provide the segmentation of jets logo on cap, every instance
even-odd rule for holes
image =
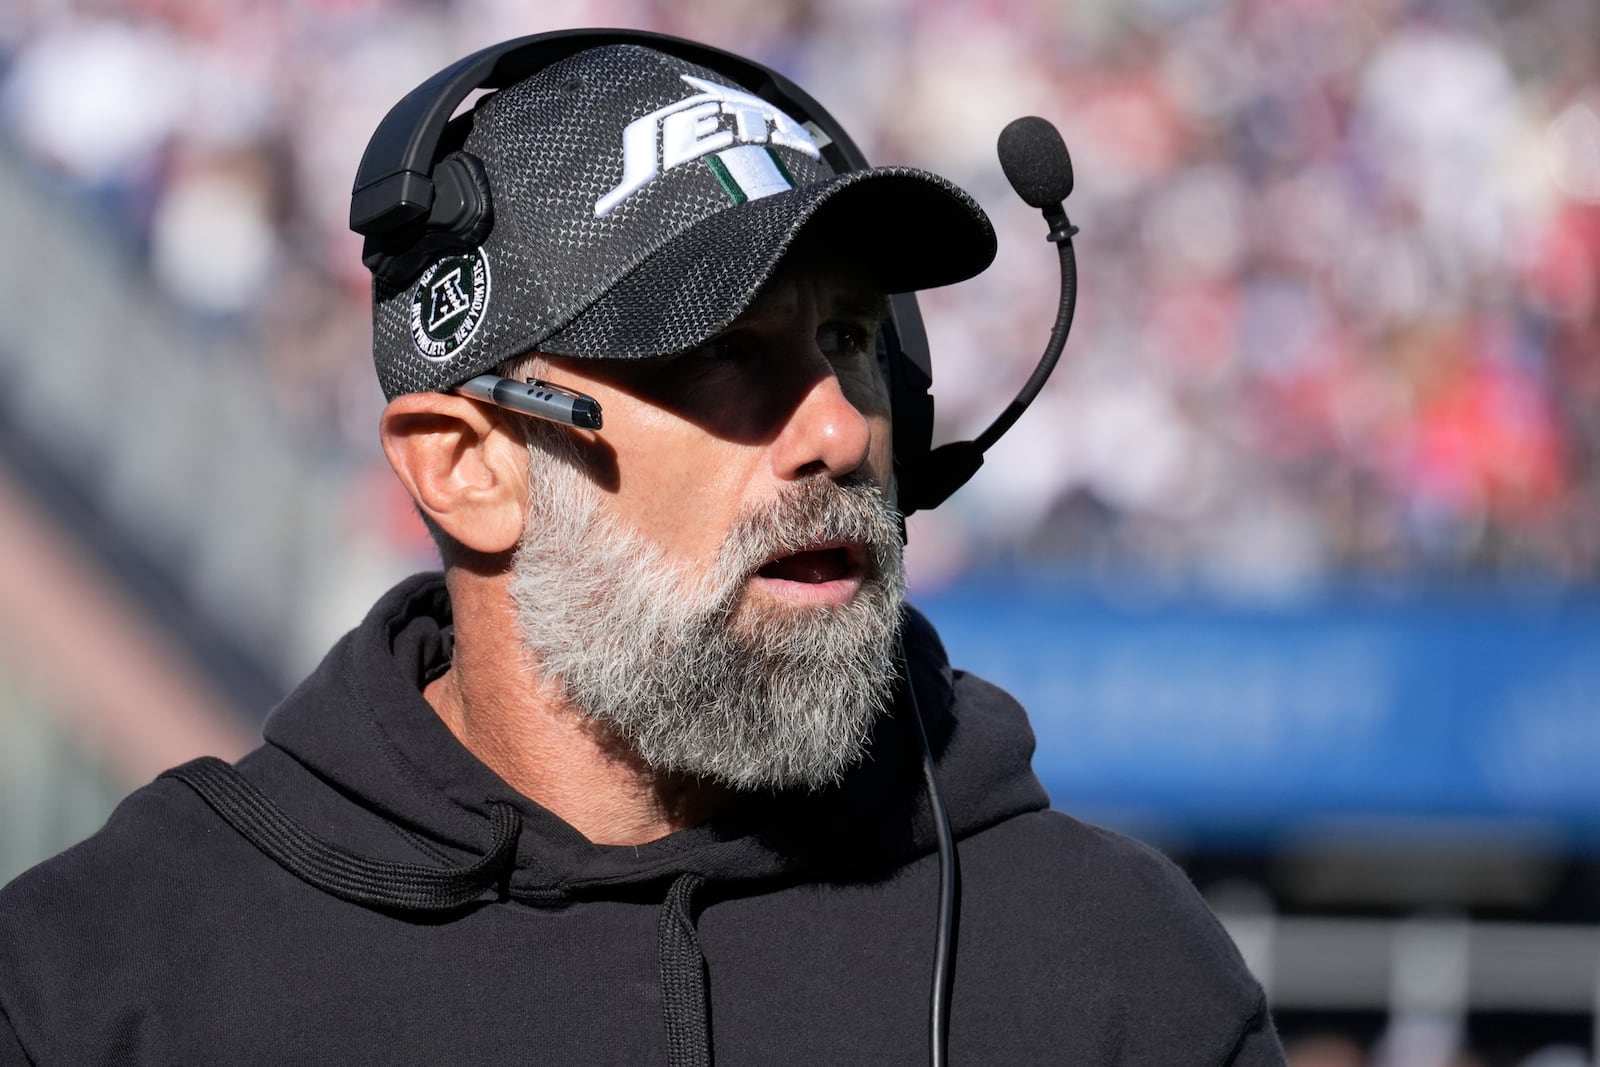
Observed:
[[[469,252],[447,255],[437,260],[421,275],[412,292],[409,313],[409,327],[416,350],[428,360],[441,360],[450,357],[470,341],[483,319],[490,295],[490,275],[487,257],[480,248]]]
[[[730,198],[739,203],[791,189],[795,183],[770,146],[784,146],[817,160],[821,151],[809,132],[785,112],[758,96],[685,73],[681,79],[697,92],[629,123],[623,133],[623,180],[594,204],[595,218],[604,217],[667,170],[706,157]]]

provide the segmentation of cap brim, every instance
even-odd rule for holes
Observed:
[[[960,188],[935,174],[911,168],[886,167],[852,172],[731,207],[702,220],[649,254],[634,268],[536,346],[541,351],[561,355],[604,358],[639,358],[675,353],[700,345],[728,327],[749,305],[801,237],[836,240],[843,255],[887,294],[942,286],[976,276],[994,260],[996,244],[993,228],[980,206]]]

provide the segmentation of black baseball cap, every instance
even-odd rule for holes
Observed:
[[[493,225],[477,247],[444,250],[412,278],[374,277],[374,360],[386,396],[446,389],[528,352],[599,358],[640,358],[684,351],[703,344],[740,316],[800,237],[836,243],[875,285],[892,294],[948,284],[979,274],[995,257],[995,232],[971,196],[941,176],[902,166],[835,173],[820,153],[825,136],[706,67],[639,45],[614,43],[579,52],[483,99],[472,112],[461,149],[479,160],[491,194]]]

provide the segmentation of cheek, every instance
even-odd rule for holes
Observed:
[[[657,543],[675,557],[688,561],[714,559],[739,512],[755,459],[751,450],[700,438],[693,441],[662,426],[659,433],[642,441],[630,453],[636,460],[626,466],[616,499],[620,514],[644,536]]]
[[[880,488],[888,489],[893,467],[892,443],[893,439],[892,421],[886,406],[882,414],[868,415],[868,421],[872,442],[867,464],[870,469],[866,472],[874,479]]]
[[[841,388],[851,402],[864,416],[870,429],[872,441],[867,473],[876,479],[879,485],[886,488],[892,471],[892,406],[887,383],[875,362],[864,363],[848,372],[840,374]]]

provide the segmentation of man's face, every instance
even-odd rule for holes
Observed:
[[[826,784],[859,758],[869,726],[885,702],[894,677],[893,651],[903,593],[898,520],[885,492],[890,467],[888,406],[873,347],[883,301],[838,273],[801,270],[782,275],[735,325],[700,351],[636,363],[552,359],[551,379],[601,400],[607,427],[552,453],[534,446],[528,527],[515,562],[512,587],[526,646],[546,676],[558,682],[578,710],[628,740],[651,767],[753,788]]]
[[[713,559],[739,514],[775,500],[781,492],[808,478],[855,479],[886,489],[891,469],[889,403],[875,356],[875,336],[884,311],[884,298],[838,270],[794,269],[780,274],[745,314],[713,342],[685,355],[638,362],[551,358],[551,380],[597,397],[604,410],[606,428],[580,449],[584,464],[606,497],[607,510],[674,560],[695,568]],[[751,582],[751,598],[777,605],[841,604],[860,586],[860,546],[817,546],[818,551],[768,567]]]

